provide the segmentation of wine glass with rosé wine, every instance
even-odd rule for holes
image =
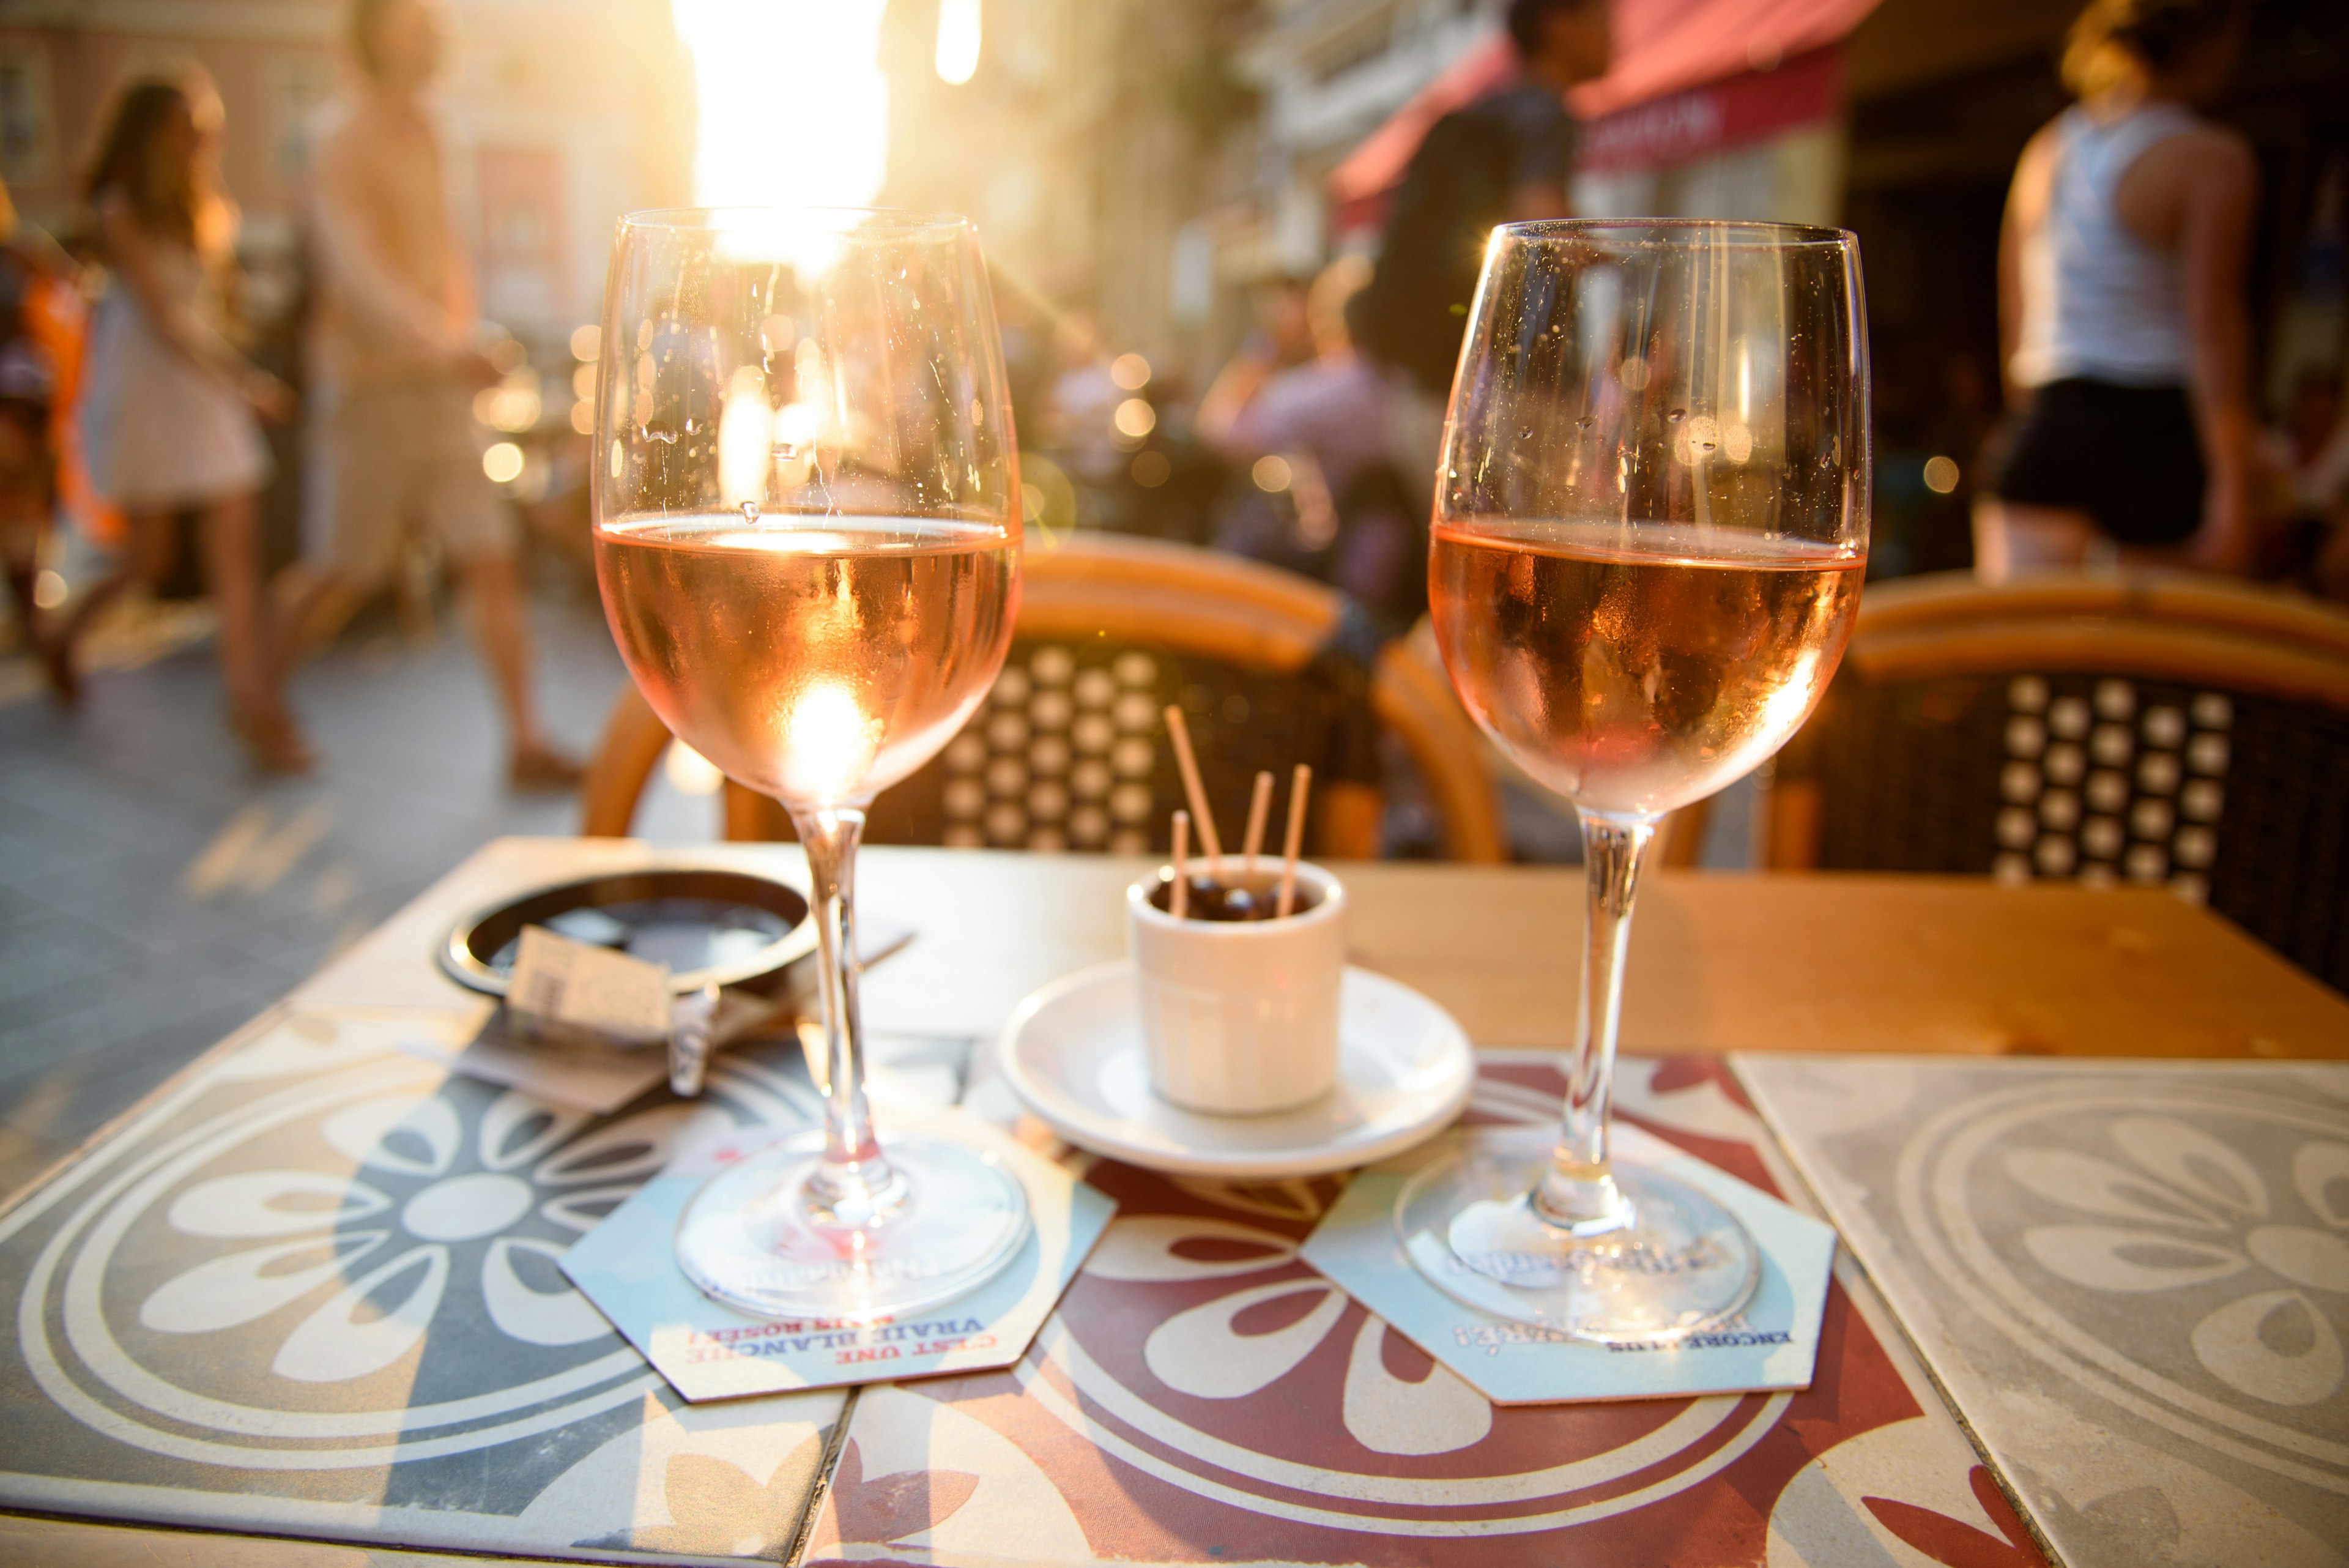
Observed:
[[[1722,1325],[1750,1300],[1761,1274],[1757,1244],[1726,1207],[1693,1183],[1609,1155],[1610,1096],[1629,929],[1642,862],[1663,815],[1713,794],[1772,756],[1808,717],[1837,665],[1854,621],[1866,562],[1870,474],[1867,330],[1857,240],[1844,232],[1749,222],[1552,221],[1496,228],[1487,248],[1449,409],[1432,532],[1430,581],[1433,623],[1448,672],[1475,722],[1512,760],[1577,808],[1588,874],[1580,1004],[1561,1133],[1474,1132],[1409,1181],[1397,1200],[1396,1228],[1415,1265],[1452,1295],[1487,1313],[1601,1344],[1665,1345]]]
[[[712,1298],[757,1315],[864,1321],[919,1310],[978,1286],[1015,1256],[1030,1228],[1024,1189],[996,1155],[941,1136],[875,1128],[865,1085],[853,898],[854,857],[870,801],[936,755],[989,691],[1008,651],[1019,593],[1020,488],[1000,343],[979,246],[967,220],[885,212],[740,209],[634,213],[621,222],[611,262],[600,343],[593,545],[608,623],[636,686],[672,732],[733,779],[783,804],[805,850],[818,932],[825,1097],[823,1127],[719,1171],[695,1197],[678,1229],[677,1255],[686,1275]]]

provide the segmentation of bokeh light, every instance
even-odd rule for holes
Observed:
[[[577,327],[570,336],[569,346],[574,358],[584,362],[594,362],[600,355],[600,327],[593,323]]]
[[[694,188],[698,203],[788,206],[869,204],[881,187],[885,166],[887,89],[874,55],[885,0],[674,0],[677,27],[694,60],[698,109]]]
[[[1137,440],[1149,434],[1158,422],[1156,411],[1147,400],[1137,397],[1126,399],[1118,405],[1113,415],[1113,422],[1121,434]]]
[[[1955,461],[1945,455],[1936,455],[1927,461],[1923,467],[1923,482],[1928,489],[1938,494],[1950,494],[1956,489],[1961,478],[1961,470]]]
[[[1293,476],[1290,465],[1281,455],[1268,454],[1260,458],[1251,466],[1251,477],[1257,487],[1267,493],[1277,493],[1289,489]]]
[[[705,796],[716,794],[725,782],[721,771],[682,741],[673,741],[666,752],[664,772],[670,785],[687,795]]]
[[[511,441],[500,441],[490,446],[484,452],[481,460],[483,472],[492,482],[502,484],[510,483],[519,477],[524,466],[524,455],[520,446]]]
[[[535,427],[542,411],[542,396],[534,378],[525,371],[497,386],[482,389],[472,399],[472,412],[481,424],[510,433],[521,433]]]
[[[1149,383],[1154,372],[1149,360],[1138,352],[1128,352],[1120,355],[1112,362],[1111,378],[1119,388],[1129,391],[1138,391]]]

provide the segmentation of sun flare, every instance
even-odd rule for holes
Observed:
[[[674,0],[677,26],[694,60],[698,105],[694,197],[702,205],[856,206],[869,204],[882,187],[886,158],[887,90],[875,55],[885,0]]]

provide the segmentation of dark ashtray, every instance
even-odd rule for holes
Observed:
[[[1229,923],[1275,920],[1279,874],[1258,872],[1256,877],[1221,884],[1204,872],[1193,872],[1187,878],[1185,919]],[[1296,886],[1290,919],[1304,914],[1319,904],[1319,891],[1300,877]],[[1148,896],[1150,903],[1163,913],[1172,914],[1173,877],[1164,870]]]
[[[804,893],[784,883],[742,872],[680,867],[601,876],[541,889],[476,912],[453,927],[437,955],[443,971],[463,987],[503,997],[523,927],[536,924],[574,940],[615,949],[670,968],[672,989],[681,996],[708,985],[741,986],[772,975],[815,949],[816,936]]]

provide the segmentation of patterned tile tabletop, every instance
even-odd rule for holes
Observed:
[[[2064,1562],[2076,1568],[2242,1563],[2313,1568],[2349,1562],[2349,1066],[2328,1064],[2068,1063],[2052,1060],[1748,1056],[1734,1063],[1773,1129]]]

